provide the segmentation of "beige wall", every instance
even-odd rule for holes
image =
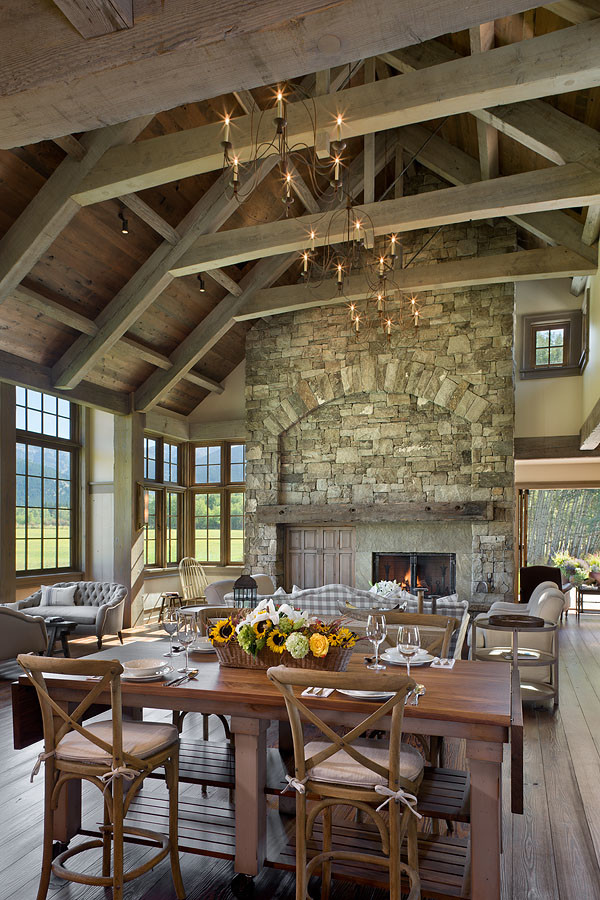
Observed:
[[[519,373],[521,364],[523,335],[522,315],[581,308],[583,297],[574,297],[570,292],[570,279],[547,280],[520,282],[515,285],[516,311],[517,320],[515,334],[515,437],[538,437],[548,435],[571,435],[579,432],[584,417],[582,407],[584,376],[521,380]],[[597,350],[600,355],[600,332]],[[600,357],[597,363],[600,380]],[[600,395],[599,389],[596,398]]]
[[[190,423],[216,423],[231,420],[243,420],[245,416],[245,359],[223,381],[224,390],[222,394],[210,393],[187,418]]]
[[[600,397],[600,276],[590,277],[590,286],[588,294],[589,304],[588,314],[589,318],[589,361],[583,376],[582,409],[582,424],[589,415]]]

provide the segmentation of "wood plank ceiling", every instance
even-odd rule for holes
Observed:
[[[188,177],[154,176],[133,193],[111,188],[106,199],[80,206],[69,198],[106,179],[108,161],[126,157],[117,144],[132,144],[130,156],[158,139],[221,122],[224,112],[238,117],[273,106],[273,85],[241,90],[149,115],[118,131],[68,135],[20,147],[0,150],[0,378],[39,386],[119,412],[154,407],[185,416],[243,360],[246,333],[257,314],[294,308],[293,293],[268,293],[273,286],[295,285],[299,272],[298,253],[279,259],[287,247],[275,245],[275,257],[264,260],[238,252],[250,227],[276,222],[283,217],[281,173],[265,164],[260,186],[243,205],[225,205],[221,171],[204,171],[202,161]],[[596,269],[600,189],[600,65],[587,65],[569,82],[568,37],[576,33],[582,49],[599,35],[600,2],[589,0],[590,6],[567,0],[547,8],[516,12],[489,25],[440,35],[417,45],[380,43],[380,55],[367,65],[345,64],[332,69],[332,91],[342,87],[352,108],[353,90],[376,79],[373,91],[383,90],[383,83],[413,85],[409,73],[477,54],[486,71],[495,48],[526,45],[556,31],[565,73],[556,94],[543,97],[534,89],[515,87],[516,102],[484,113],[474,101],[448,99],[448,115],[397,127],[378,135],[376,143],[357,126],[343,160],[357,179],[358,199],[363,200],[362,173],[376,167],[375,199],[394,181],[398,160],[431,169],[452,185],[472,184],[497,172],[499,178],[553,168],[549,192],[548,212],[515,210],[520,249],[532,251],[558,244],[569,250],[507,261],[506,273],[526,277],[572,274],[581,280]],[[236,230],[232,262],[213,275],[200,250],[214,259],[211,221],[222,231]],[[299,178],[291,217],[314,215],[321,202]],[[189,271],[206,270],[204,292],[196,275],[177,272],[178,259],[202,261]],[[472,265],[472,284],[503,277],[503,267],[488,273]],[[315,93],[315,77],[293,78],[287,90],[301,83]],[[466,276],[450,270],[439,275],[452,285]],[[52,214],[35,240],[31,234],[50,208]],[[432,272],[415,273],[415,283],[430,284]],[[60,205],[57,200],[61,177],[69,186]],[[84,170],[94,146],[100,146],[97,161]],[[129,234],[121,234],[120,212],[128,220]],[[132,103],[131,117],[150,111]],[[120,40],[126,29],[97,40]],[[65,164],[73,167],[70,181],[63,175]],[[317,91],[328,82],[319,74]],[[558,191],[559,175],[569,183]]]

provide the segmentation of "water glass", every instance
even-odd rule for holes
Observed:
[[[173,637],[178,627],[178,618],[176,612],[170,609],[166,611],[162,623],[163,629],[168,633],[170,644],[168,653],[163,655],[170,658],[174,657],[173,648]]]
[[[372,642],[375,652],[375,662],[366,667],[373,670],[382,670],[387,667],[379,662],[379,646],[385,639],[387,635],[387,628],[385,616],[380,614],[373,614],[368,617],[366,632],[366,637]]]
[[[397,647],[398,651],[407,661],[407,676],[410,677],[410,660],[418,653],[421,643],[419,630],[417,626],[404,625],[399,627]]]
[[[185,615],[180,614],[178,618],[178,625],[177,630],[179,642],[185,647],[185,667],[177,669],[178,671],[187,674],[191,671],[189,665],[189,650],[190,644],[195,640],[195,631],[193,623],[190,617]]]

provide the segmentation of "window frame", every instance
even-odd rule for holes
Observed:
[[[244,565],[244,560],[233,560],[231,553],[231,495],[238,493],[246,494],[246,480],[240,482],[231,480],[231,447],[242,445],[246,448],[246,440],[238,440],[208,441],[198,441],[191,444],[190,457],[191,499],[191,520],[190,524],[191,540],[191,546],[195,556],[195,496],[199,493],[221,493],[221,557],[219,562],[197,558],[202,565],[215,565],[222,567]],[[201,447],[214,447],[218,445],[221,449],[221,482],[195,482],[196,462],[196,448]],[[246,473],[246,449],[244,449],[244,477]]]
[[[63,438],[15,428],[15,455],[17,444],[32,445],[50,449],[67,451],[71,454],[70,501],[70,515],[69,538],[70,557],[68,565],[62,566],[31,568],[27,567],[27,539],[25,536],[25,568],[20,569],[15,566],[17,580],[37,576],[45,577],[65,572],[81,571],[80,556],[82,551],[80,494],[81,482],[81,460],[82,442],[81,437],[82,421],[80,407],[74,402],[69,400],[70,406],[70,438]],[[42,512],[40,561],[43,562],[44,533],[43,516],[43,468],[42,471],[42,499],[40,508]],[[18,507],[15,502],[15,554],[17,554],[17,536],[16,511]],[[34,391],[44,396],[47,392],[34,388],[25,387],[24,389]],[[22,509],[29,510],[27,501]],[[15,393],[15,408],[17,406]],[[24,533],[27,534],[27,524]]]
[[[154,433],[144,432],[144,442],[149,439],[156,442],[155,470],[156,478],[152,479],[145,477],[143,481],[144,501],[144,510],[146,491],[154,491],[156,495],[155,513],[156,525],[155,562],[150,564],[146,560],[146,542],[147,524],[144,520],[144,568],[148,570],[165,569],[176,569],[180,561],[186,554],[185,526],[186,514],[186,486],[181,483],[184,479],[185,468],[186,444]],[[169,562],[168,539],[168,530],[167,497],[169,493],[181,494],[177,519],[178,560],[174,562]],[[178,447],[177,457],[178,483],[164,480],[164,443]]]
[[[568,377],[582,374],[587,363],[588,353],[587,318],[582,310],[573,309],[549,313],[522,316],[522,362],[520,370],[520,376],[522,380],[555,377]],[[563,364],[536,365],[536,334],[540,331],[551,331],[559,328],[564,329],[564,343]]]

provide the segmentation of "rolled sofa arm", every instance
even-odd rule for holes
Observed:
[[[46,651],[48,640],[45,623],[42,617],[29,616],[11,609],[3,608],[0,614],[0,659],[13,658],[20,653],[38,652],[42,653]]]
[[[123,628],[124,605],[127,594],[121,598],[113,600],[99,606],[96,621],[96,636],[99,638],[106,634],[117,634]]]
[[[17,610],[22,610],[31,608],[39,606],[41,601],[41,590],[38,590],[28,597],[16,602],[13,607]]]

